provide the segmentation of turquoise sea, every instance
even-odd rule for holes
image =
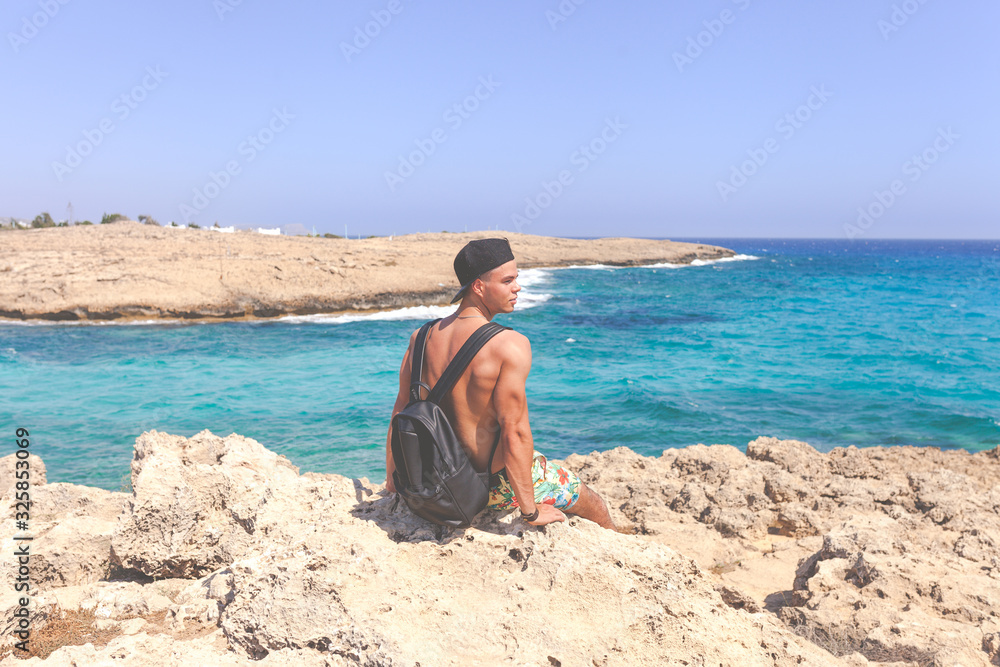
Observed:
[[[526,334],[532,341],[534,364],[527,388],[535,447],[553,457],[625,445],[646,455],[699,443],[726,443],[742,448],[760,434],[803,440],[824,451],[837,446],[911,445],[982,450],[1000,446],[1000,241],[896,241],[696,239],[736,249],[741,259],[681,267],[589,267],[522,271],[525,305],[497,320]],[[28,428],[34,453],[44,457],[49,479],[118,489],[128,471],[134,438],[150,428],[187,436],[206,428],[221,436],[234,432],[253,438],[307,470],[382,479],[386,430],[408,335],[423,320],[451,310],[432,306],[357,318],[303,317],[255,323],[95,325],[0,323],[0,421],[7,429],[5,454],[14,452],[14,429]]]

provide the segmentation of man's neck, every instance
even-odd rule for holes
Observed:
[[[492,318],[492,314],[486,315],[489,311],[485,306],[477,305],[469,305],[467,306],[461,306],[455,315],[455,319],[466,319],[481,318],[490,321]]]

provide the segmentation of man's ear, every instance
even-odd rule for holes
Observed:
[[[477,278],[473,283],[470,288],[470,290],[477,294],[479,297],[483,297],[485,289],[485,282],[481,278]]]

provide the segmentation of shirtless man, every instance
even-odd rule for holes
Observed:
[[[520,508],[523,520],[538,526],[567,519],[564,512],[576,514],[609,529],[616,529],[603,499],[581,481],[575,473],[550,464],[534,448],[529,422],[525,385],[531,366],[531,348],[527,337],[512,330],[502,331],[485,344],[440,405],[470,456],[474,468],[481,473],[486,468],[497,430],[501,434],[491,474],[489,508],[503,510]],[[469,242],[455,258],[455,270],[462,287],[451,303],[461,299],[458,310],[431,328],[425,344],[424,383],[433,387],[453,357],[476,330],[499,313],[513,312],[519,290],[516,263],[506,239],[482,239]],[[399,391],[392,413],[393,417],[409,402],[411,357],[417,332],[413,332],[399,371]],[[386,445],[387,490],[394,494],[391,426]]]

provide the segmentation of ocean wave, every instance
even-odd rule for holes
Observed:
[[[688,264],[662,263],[645,265],[637,268],[680,268],[712,265],[727,262],[756,260],[761,258],[757,256],[743,254],[739,254],[732,257],[727,257],[716,259],[702,260],[697,258]]]
[[[294,323],[341,324],[360,321],[399,320],[423,320],[447,317],[455,311],[457,304],[440,306],[415,306],[396,309],[355,314],[351,313],[330,314],[292,315],[261,319],[247,320],[239,319],[232,322],[253,325],[267,324],[276,322]],[[8,322],[0,322],[0,326],[8,325],[13,326],[124,326],[181,325],[186,326],[197,325],[226,324],[219,320],[208,321],[171,319],[152,319],[150,320],[99,321],[89,320],[65,321],[37,320],[12,320]],[[535,307],[549,300],[554,295],[547,293],[527,293],[523,291],[518,298],[517,311]]]
[[[252,321],[252,323],[267,323],[271,322],[292,323],[333,324],[341,324],[364,321],[421,319],[425,320],[449,316],[454,310],[455,306],[417,306],[407,307],[386,311],[380,311],[367,313],[321,314],[280,316],[273,319]]]
[[[457,304],[447,305],[413,306],[384,311],[354,314],[320,314],[278,317],[273,320],[257,320],[252,322],[268,322],[277,321],[288,323],[339,324],[367,321],[424,320],[447,317],[455,312]],[[519,272],[518,283],[524,288],[518,295],[518,303],[515,312],[536,307],[552,298],[553,294],[533,291],[529,287],[544,282],[547,277],[539,269],[528,269]]]
[[[761,258],[757,256],[744,254],[739,254],[734,256],[708,260],[696,259],[687,264],[671,263],[667,262],[632,266],[624,266],[601,264],[573,265],[561,267],[551,267],[536,270],[548,271],[564,269],[618,270],[623,269],[673,268],[682,268],[704,266],[727,262],[756,260]]]
[[[271,318],[251,320],[233,320],[247,324],[264,324],[276,322],[291,323],[340,324],[363,321],[422,320],[446,317],[452,314],[458,306],[454,305],[443,305],[412,306],[389,310],[361,313],[290,315]],[[216,321],[206,322],[194,320],[168,319],[157,319],[141,320],[108,320],[104,321],[84,320],[66,320],[62,321],[40,320],[11,320],[0,325],[29,326],[49,325],[56,326],[130,326],[216,324],[221,322]],[[522,286],[515,312],[535,307],[552,298],[553,294],[533,290],[532,287],[545,283],[550,278],[543,269],[526,269],[519,271],[518,282]]]
[[[531,289],[543,285],[551,279],[550,272],[563,269],[615,270],[629,268],[683,268],[691,266],[702,266],[731,261],[756,260],[757,256],[740,254],[735,256],[713,260],[695,260],[689,264],[661,263],[629,267],[598,264],[523,269],[519,271],[518,282],[522,288],[516,310],[523,310],[539,306],[552,298],[553,294]],[[292,315],[255,320],[233,320],[249,324],[261,324],[273,322],[339,324],[362,321],[416,320],[446,317],[454,312],[455,305],[432,305],[428,306],[414,306],[382,311],[359,313]],[[1,321],[0,326],[132,326],[218,324],[217,319],[210,322],[184,319],[73,320],[52,320],[30,319]]]

